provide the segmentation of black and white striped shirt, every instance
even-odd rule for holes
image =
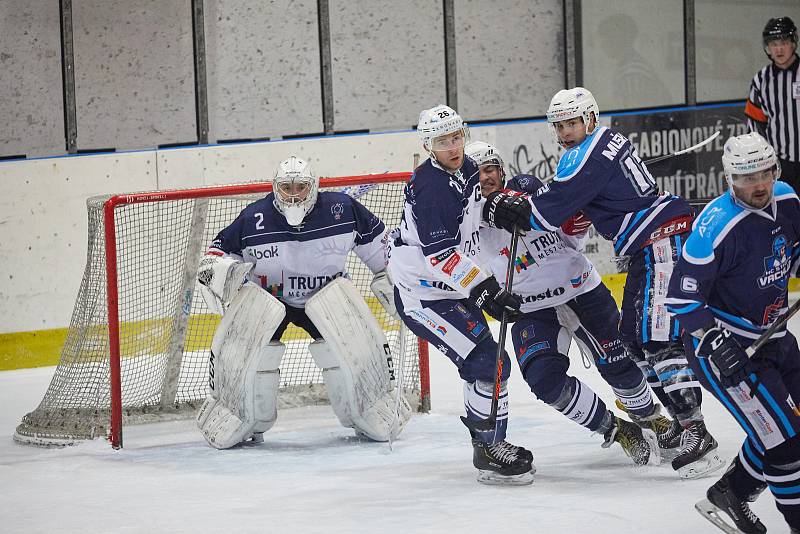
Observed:
[[[751,131],[763,133],[770,144],[774,147],[779,158],[794,162],[800,162],[800,77],[798,72],[800,65],[800,58],[795,54],[795,60],[787,69],[781,69],[771,63],[760,70],[752,80],[745,111]]]

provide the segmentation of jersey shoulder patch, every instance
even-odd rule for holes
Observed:
[[[540,179],[529,174],[520,174],[508,180],[506,187],[513,190],[533,195],[537,195],[544,186]]]
[[[555,181],[567,181],[579,174],[598,146],[603,138],[607,137],[610,130],[606,127],[597,127],[581,144],[567,150],[561,157],[558,164],[556,174],[554,178]]]
[[[683,255],[689,262],[699,264],[710,263],[714,258],[714,250],[735,225],[747,214],[746,210],[734,202],[729,191],[709,203],[696,218],[691,232],[685,243]]]

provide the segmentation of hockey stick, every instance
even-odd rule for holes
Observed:
[[[396,370],[395,385],[397,389],[395,397],[395,403],[392,422],[389,434],[389,448],[393,451],[393,443],[399,419],[399,410],[401,402],[401,397],[404,393],[403,388],[404,365],[406,345],[407,328],[401,319],[399,331],[399,350],[398,348],[399,357]]]
[[[462,416],[461,420],[472,432],[484,432],[494,430],[496,425],[502,379],[503,365],[503,357],[508,321],[508,312],[504,310],[502,314],[497,348],[495,381],[492,399],[491,410],[488,418],[478,421],[472,421]],[[515,224],[513,231],[512,239],[506,275],[505,290],[511,294],[512,289],[514,270],[514,261],[516,257],[517,245],[520,234]]]
[[[719,136],[721,132],[718,130],[706,139],[690,147],[668,154],[642,161],[646,165],[648,165],[662,161],[670,158],[697,150],[705,146],[710,143]]]
[[[650,165],[670,158],[688,153],[699,149],[709,144],[721,134],[720,130],[716,131],[710,136],[704,140],[690,147],[668,154],[642,161],[646,165]],[[540,180],[544,183],[548,183],[556,177],[556,173]]]
[[[745,349],[748,358],[753,359],[756,357],[756,351],[769,341],[772,335],[787,324],[789,320],[800,308],[800,299],[796,303],[789,308],[782,318],[774,323],[752,344]],[[757,390],[760,383],[760,377],[756,374],[756,378],[750,388],[750,397]]]
[[[800,309],[800,299],[791,306],[780,320],[774,323],[751,345],[744,350],[749,358],[753,358],[756,351],[760,349],[769,340],[772,335],[787,324],[789,319]]]

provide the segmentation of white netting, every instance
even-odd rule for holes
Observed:
[[[219,317],[209,312],[196,286],[196,269],[207,244],[248,204],[266,193],[226,196],[226,188],[219,188],[219,197],[125,204],[116,208],[115,219],[119,304],[119,327],[123,417],[126,423],[155,421],[190,416],[206,396],[208,351]],[[96,197],[88,200],[89,234],[87,263],[61,358],[50,385],[38,408],[24,417],[14,436],[20,442],[48,445],[61,444],[107,435],[111,400],[109,381],[109,339],[103,206],[108,197]],[[281,366],[280,407],[327,402],[321,374],[306,349],[311,340],[304,331],[291,325],[282,338],[287,347]],[[403,180],[365,188],[346,189],[391,227],[400,223]],[[372,273],[352,252],[347,262],[347,270],[385,330],[394,355],[399,349],[399,323],[388,317],[369,289]],[[403,387],[409,397],[419,402],[420,374],[417,338],[408,332],[405,346]],[[322,180],[323,189],[339,190],[348,183],[346,179]]]

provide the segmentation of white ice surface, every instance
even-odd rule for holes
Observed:
[[[491,487],[476,483],[468,434],[457,417],[463,413],[462,385],[448,359],[431,351],[432,413],[413,417],[394,447],[358,440],[350,430],[340,427],[329,406],[284,410],[263,444],[226,451],[210,449],[190,421],[125,427],[123,450],[115,451],[102,439],[57,451],[17,445],[10,438],[21,417],[37,406],[50,380],[53,368],[1,372],[0,379],[0,533],[210,532],[305,533],[519,533],[666,534],[719,532],[692,509],[719,475],[692,481],[679,480],[669,465],[635,468],[617,445],[607,451],[599,446],[602,440],[535,399],[514,367],[510,387],[511,413],[508,441],[533,449],[538,472],[532,487]],[[716,400],[704,393],[704,414],[726,460],[734,457],[745,435]],[[573,350],[571,372],[589,384],[611,406],[611,392],[594,368],[586,370]],[[752,508],[772,532],[788,531],[768,492]],[[791,330],[800,333],[800,318],[792,319]]]

